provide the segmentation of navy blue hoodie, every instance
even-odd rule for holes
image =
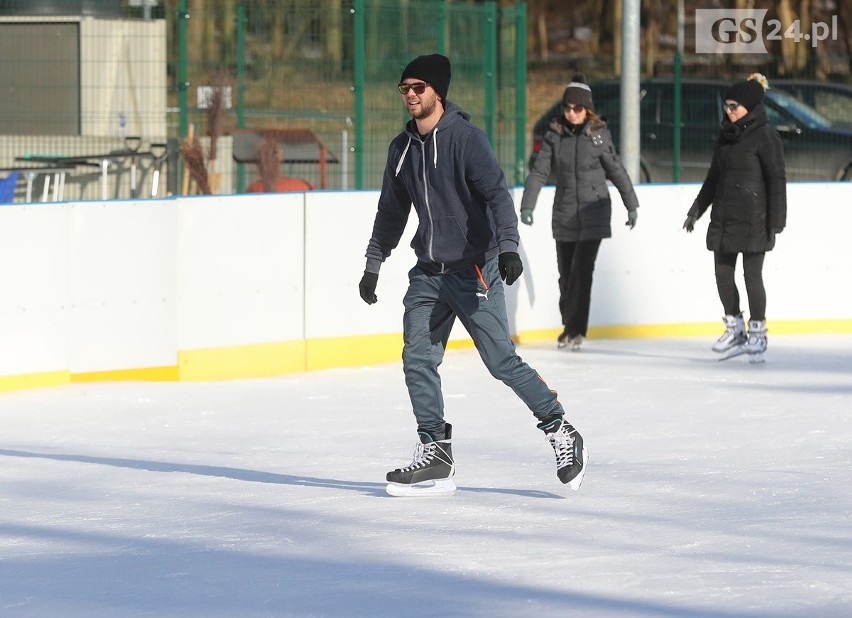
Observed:
[[[444,113],[435,127],[425,138],[420,138],[414,119],[408,122],[404,131],[391,142],[372,235],[368,245],[366,271],[378,273],[382,263],[397,246],[406,226],[412,203],[419,218],[419,225],[411,243],[421,268],[435,274],[460,271],[507,251],[517,251],[519,240],[516,211],[503,174],[483,131],[470,122],[470,115],[450,101],[446,101]]]

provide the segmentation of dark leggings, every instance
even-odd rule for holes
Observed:
[[[744,278],[750,313],[750,320],[765,320],[766,304],[766,295],[762,275],[765,253],[747,253],[743,252],[743,260]],[[737,316],[740,312],[740,297],[735,281],[735,270],[738,253],[728,253],[714,252],[715,266],[715,275],[718,292],[726,315]]]
[[[557,263],[559,275],[559,287],[560,293],[559,306],[563,324],[571,337],[578,335],[586,336],[589,318],[591,293],[595,263],[601,241],[601,239],[572,242],[556,241]]]

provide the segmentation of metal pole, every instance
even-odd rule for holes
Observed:
[[[634,183],[638,183],[641,179],[640,148],[640,118],[639,114],[640,98],[640,0],[623,0],[622,33],[622,43],[621,110],[620,117],[621,123],[620,154],[626,170]]]

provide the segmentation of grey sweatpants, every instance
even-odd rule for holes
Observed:
[[[478,271],[473,267],[460,272],[442,275],[429,275],[416,265],[409,273],[409,286],[405,297],[403,366],[405,378],[419,431],[424,431],[433,436],[444,436],[444,405],[438,368],[442,361],[454,321],[458,317],[470,335],[486,367],[493,376],[508,385],[529,408],[539,421],[564,411],[555,394],[532,368],[518,356],[509,332],[503,283],[499,277],[498,258],[493,258]]]

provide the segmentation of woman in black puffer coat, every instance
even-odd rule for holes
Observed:
[[[713,346],[713,350],[729,356],[747,352],[751,362],[761,362],[767,345],[766,331],[766,294],[762,276],[765,253],[773,249],[776,237],[786,226],[786,177],[782,143],[776,131],[769,125],[763,102],[766,80],[761,74],[754,74],[748,80],[734,84],[725,94],[725,115],[712,163],[700,192],[688,213],[684,228],[691,233],[697,219],[712,205],[707,236],[707,248],[714,252],[717,289],[724,309],[726,330]],[[740,298],[735,282],[735,266],[739,254],[743,255],[743,268],[750,313],[748,335],[740,308]]]
[[[556,179],[556,192],[553,205],[552,229],[556,247],[560,294],[559,307],[564,328],[557,340],[559,347],[570,345],[577,350],[587,334],[594,266],[601,240],[611,237],[611,203],[607,181],[611,180],[618,190],[628,213],[628,226],[632,229],[636,224],[638,203],[630,178],[620,161],[605,123],[594,114],[591,90],[582,74],[576,74],[563,93],[563,116],[554,118],[525,184],[521,207],[521,222],[531,226],[538,196],[552,169]]]

